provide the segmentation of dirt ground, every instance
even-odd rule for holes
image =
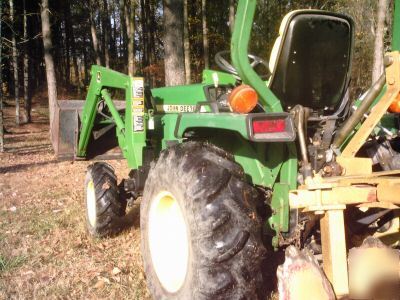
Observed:
[[[5,152],[0,154],[0,299],[65,298],[80,299],[84,298],[93,299],[109,298],[114,299],[151,299],[146,286],[141,263],[139,221],[134,219],[134,226],[128,228],[121,234],[111,239],[95,240],[88,237],[85,230],[85,213],[83,189],[84,176],[89,162],[56,162],[49,140],[48,115],[46,104],[34,103],[33,110],[33,123],[14,127],[14,106],[5,107],[5,126],[8,133],[5,137]],[[125,161],[109,161],[115,168],[119,178],[127,177],[128,172]],[[138,204],[131,209],[138,210]]]

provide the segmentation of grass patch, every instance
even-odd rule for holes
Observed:
[[[51,199],[54,201],[58,201],[56,200],[62,199],[68,196],[68,190],[55,189],[53,190],[49,188],[42,191],[38,196],[41,199]],[[60,178],[63,176],[54,176]]]
[[[0,274],[4,272],[6,272],[12,269],[20,267],[26,260],[26,257],[24,256],[19,256],[8,258],[0,254]]]
[[[47,216],[45,216],[42,218],[33,219],[31,223],[30,224],[29,228],[30,233],[37,236],[42,237],[50,233],[50,231],[54,228],[56,224],[56,220],[54,218],[50,218]]]

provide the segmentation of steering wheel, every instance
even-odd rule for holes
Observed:
[[[239,74],[238,74],[236,69],[235,68],[230,62],[229,60],[224,57],[228,56],[228,54],[230,58],[230,51],[224,50],[226,51],[221,51],[216,54],[215,57],[215,61],[216,63],[222,70],[227,72],[239,78]],[[262,65],[267,69],[268,73],[259,76],[263,79],[268,79],[271,75],[271,71],[270,73],[268,62],[261,58],[257,56],[252,54],[248,54],[248,59],[249,57],[251,67],[254,69],[259,65]]]

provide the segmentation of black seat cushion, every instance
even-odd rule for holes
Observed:
[[[327,114],[334,112],[339,106],[343,98],[350,79],[350,72],[353,43],[353,33],[354,27],[352,19],[343,15],[319,11],[301,11],[293,14],[287,23],[279,50],[275,69],[271,78],[269,87],[282,102],[285,108],[292,107],[298,104],[318,110],[323,110]]]

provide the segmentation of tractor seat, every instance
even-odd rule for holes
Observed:
[[[284,108],[289,109],[298,104],[318,111],[323,115],[331,115],[336,113],[342,108],[350,79],[352,51],[353,46],[354,24],[350,17],[339,14],[316,10],[297,10],[291,12],[284,17],[279,30],[279,35],[274,44],[269,61],[269,67],[272,75],[269,81],[269,87],[282,102]]]

